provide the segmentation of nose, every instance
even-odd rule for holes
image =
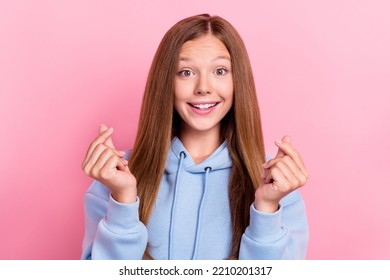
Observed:
[[[198,95],[202,95],[211,94],[212,92],[212,83],[210,80],[210,78],[203,74],[204,75],[200,75],[195,90],[195,94]]]

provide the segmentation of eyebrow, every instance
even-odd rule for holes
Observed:
[[[221,60],[223,59],[228,60],[230,61],[231,59],[230,57],[225,55],[220,55],[222,56],[217,56],[216,58],[212,59],[212,61]],[[179,61],[191,61],[191,59],[186,57],[181,57],[180,56]]]

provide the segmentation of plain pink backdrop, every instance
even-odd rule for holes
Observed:
[[[205,12],[222,16],[236,27],[246,43],[255,76],[263,122],[267,153],[273,155],[276,151],[273,141],[288,133],[305,160],[311,176],[302,193],[306,202],[310,228],[309,259],[390,259],[390,163],[390,78],[390,6],[388,1],[335,0],[331,1],[216,1],[60,1],[39,0],[35,1],[0,1],[0,204],[0,259],[76,259],[80,257],[83,232],[83,194],[91,182],[82,172],[80,165],[90,141],[96,136],[100,122],[115,127],[114,141],[119,149],[131,148],[134,140],[145,79],[157,45],[168,28],[184,17]]]

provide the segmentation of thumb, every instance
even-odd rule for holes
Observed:
[[[286,142],[290,144],[292,143],[291,138],[290,136],[286,135],[282,138],[282,142]]]
[[[291,137],[287,135],[285,135],[282,139],[281,141],[275,141],[278,142],[285,142],[291,144]],[[277,154],[275,157],[276,158],[280,158],[286,155],[284,151],[279,147]]]
[[[103,143],[106,145],[110,147],[115,149],[115,146],[114,145],[111,137],[110,137]],[[99,130],[100,134],[101,133],[107,130],[108,128],[105,124],[101,124]]]

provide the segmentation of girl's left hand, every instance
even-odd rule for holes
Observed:
[[[292,145],[290,136],[284,136],[282,140],[274,142],[279,149],[277,154],[274,158],[263,164],[264,172],[262,179],[262,184],[257,189],[255,193],[255,200],[254,205],[257,210],[264,212],[274,212],[278,210],[280,200],[293,191],[306,184],[309,175],[307,170],[300,155]]]

